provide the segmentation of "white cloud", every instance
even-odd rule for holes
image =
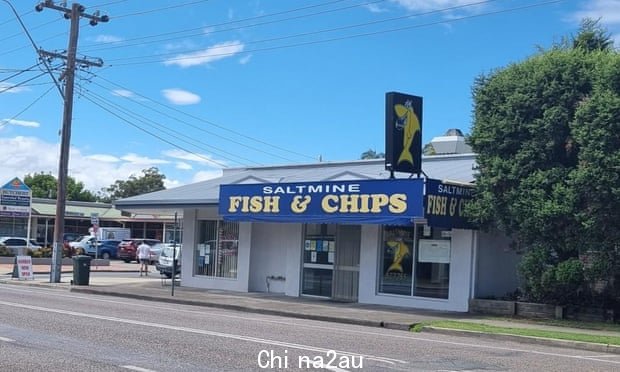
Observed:
[[[252,57],[252,55],[250,54],[248,54],[239,59],[239,63],[243,65],[248,63]]]
[[[413,11],[429,11],[445,9],[460,6],[477,3],[477,1],[473,0],[389,0],[394,3],[395,3],[408,10]],[[477,5],[473,5],[468,7],[462,9],[480,9],[485,5],[479,4]]]
[[[155,159],[137,155],[138,154],[130,153],[121,157],[122,160],[136,165],[147,166],[151,166],[161,164],[167,164],[171,162],[161,159]]]
[[[185,170],[190,170],[194,168],[189,164],[185,162],[177,162],[176,164],[176,168],[178,169]]]
[[[90,159],[98,162],[111,163],[115,163],[121,161],[118,157],[110,155],[104,154],[96,154],[87,156],[86,155],[86,159]]]
[[[213,179],[222,176],[222,171],[220,170],[209,170],[207,171],[200,171],[195,174],[192,180],[193,183]]]
[[[153,159],[135,154],[128,154],[120,158],[109,154],[98,154],[86,155],[79,149],[71,146],[69,164],[69,175],[78,181],[83,182],[86,189],[95,192],[108,187],[118,180],[126,180],[133,175],[138,177],[142,176],[142,170],[171,162],[159,159]],[[59,144],[47,142],[35,137],[20,136],[12,138],[0,137],[0,181],[5,183],[14,177],[23,178],[26,174],[41,173],[51,174],[57,177],[59,154]],[[175,187],[181,185],[182,181],[166,178],[164,184],[166,188]],[[167,173],[160,169],[161,174]]]
[[[180,54],[163,62],[166,65],[177,65],[181,67],[187,67],[206,64],[215,61],[234,56],[244,50],[244,44],[238,41],[230,41],[213,45],[213,46],[201,51],[190,53]]]
[[[115,89],[117,90],[112,90],[112,92],[111,93],[116,96],[124,97],[129,98],[135,97],[135,95],[132,91],[121,89]]]
[[[178,105],[187,105],[196,104],[201,101],[201,97],[193,93],[180,89],[173,88],[169,89],[165,89],[161,91],[164,96],[170,103]]]
[[[124,39],[120,37],[109,35],[98,35],[94,40],[95,42],[106,43],[113,43],[123,41]]]
[[[370,12],[375,13],[382,13],[387,11],[388,10],[376,4],[366,4],[364,7],[368,9]]]
[[[0,122],[0,128],[5,125],[11,125],[29,127],[37,128],[40,127],[40,123],[32,121],[28,121],[11,119],[1,119]]]
[[[583,4],[587,4],[583,9],[574,13],[573,17],[575,21],[580,21],[584,18],[601,19],[602,22],[606,24],[620,24],[620,2],[617,0],[591,0]]]
[[[191,153],[181,150],[173,149],[175,150],[168,150],[163,152],[163,155],[173,158],[192,162],[196,162],[218,168],[221,168],[224,163],[226,162],[214,159],[209,155],[205,154]]]
[[[15,85],[14,83],[6,82],[0,82],[0,94],[5,93],[19,93],[27,91],[29,91],[29,87],[20,86],[14,87]]]

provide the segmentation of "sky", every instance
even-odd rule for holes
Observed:
[[[584,16],[599,20],[620,47],[620,0],[503,0],[485,1],[463,0],[201,0],[81,0],[87,14],[109,15],[110,21],[91,26],[85,17],[80,22],[77,56],[80,60],[103,64],[99,67],[81,63],[76,74],[70,145],[69,174],[93,193],[154,166],[166,177],[165,186],[169,188],[217,177],[226,168],[356,160],[367,150],[385,151],[385,93],[394,91],[423,97],[423,144],[455,127],[468,134],[472,124],[472,86],[476,78],[526,59],[576,33]],[[63,18],[63,12],[48,8],[35,12],[36,0],[0,0],[0,184],[32,173],[58,174],[64,100],[51,75],[58,81],[64,68],[62,58],[48,58],[49,75],[34,46],[62,57],[67,49],[70,21]],[[8,3],[13,5],[32,40],[27,35]],[[71,7],[72,2],[54,1],[57,7]]]

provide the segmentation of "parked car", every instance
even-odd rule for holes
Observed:
[[[97,242],[96,245],[91,245],[87,246],[86,254],[90,256],[99,258],[106,259],[116,258],[118,254],[118,246],[121,241],[108,239]]]
[[[68,243],[74,253],[87,254],[88,250],[93,250],[93,248],[96,243],[96,237],[89,235],[84,235],[78,240]]]
[[[152,247],[157,244],[162,242],[155,239],[147,239],[133,238],[131,239],[124,239],[119,243],[118,248],[118,258],[123,260],[125,262],[137,261],[137,257],[136,253],[138,245],[143,241],[148,245]]]
[[[12,250],[16,254],[26,254],[27,249],[33,250],[38,250],[42,248],[36,241],[32,239],[28,242],[26,238],[20,237],[2,237],[0,240],[0,246],[4,246]]]
[[[156,265],[156,269],[160,272],[160,274],[172,279],[173,263],[173,254],[174,248],[173,244],[163,244],[163,246],[159,256],[159,259]],[[180,275],[181,271],[181,245],[177,243],[176,248],[176,257],[177,263],[175,276]]]

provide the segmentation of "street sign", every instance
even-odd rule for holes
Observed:
[[[0,188],[0,216],[17,217],[28,217],[30,213],[31,203],[31,190],[17,177]]]
[[[99,225],[99,219],[98,214],[94,213],[92,214],[91,215],[91,224],[94,225]]]

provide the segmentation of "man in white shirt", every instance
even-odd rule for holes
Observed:
[[[140,264],[140,276],[142,276],[143,270],[146,277],[148,275],[148,265],[150,261],[150,257],[151,251],[150,246],[144,242],[143,240],[139,246],[138,246],[136,254],[137,254],[138,260]]]

